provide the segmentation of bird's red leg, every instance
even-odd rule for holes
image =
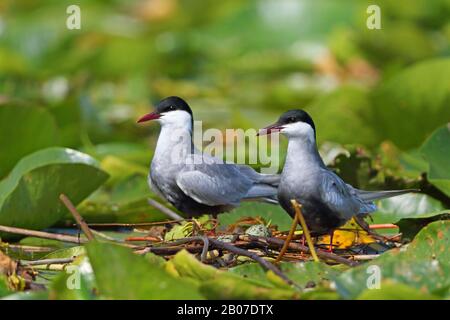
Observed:
[[[330,234],[330,239],[329,248],[328,252],[332,253],[333,251],[333,242],[334,230],[332,230]]]

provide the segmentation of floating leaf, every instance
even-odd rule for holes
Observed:
[[[328,281],[336,277],[339,273],[324,263],[308,262],[300,262],[296,263],[284,262],[279,265],[285,275],[297,284],[304,287],[311,282],[318,284],[324,280]],[[268,280],[266,271],[258,264],[254,263],[247,263],[234,267],[229,270],[229,272],[245,277],[247,279],[251,279],[268,284],[272,282]]]
[[[450,123],[445,126],[438,129],[428,138],[421,148],[421,152],[424,157],[429,163],[429,167],[427,171],[429,180],[433,184],[448,196],[450,197]]]
[[[184,249],[176,254],[172,260],[171,260],[179,275],[188,277],[196,279],[201,281],[208,280],[214,278],[217,274],[221,272],[213,267],[205,265],[196,259],[193,255],[189,253]]]
[[[318,137],[319,142],[330,141],[347,144],[351,143],[373,145],[377,142],[375,139],[375,134],[372,127],[368,125],[367,110],[370,106],[370,102],[366,91],[357,87],[342,87],[333,92],[318,99],[307,109],[311,114],[318,129]],[[341,130],[345,126],[346,130]],[[355,136],[354,132],[359,132]]]
[[[375,223],[395,223],[406,218],[423,218],[441,214],[444,208],[439,201],[427,195],[415,193],[406,194],[381,200],[377,202],[378,210],[371,215]]]
[[[439,297],[426,293],[421,292],[417,290],[417,289],[401,283],[396,283],[389,281],[385,281],[380,283],[380,288],[367,289],[360,294],[357,299],[360,300],[434,300],[439,299]]]
[[[236,222],[240,219],[244,217],[263,217],[267,221],[271,221],[271,225],[277,225],[279,230],[289,230],[292,223],[291,217],[279,206],[274,205],[270,204],[252,203],[247,203],[243,202],[239,207],[235,209],[231,212],[219,215],[218,219],[221,226],[226,226],[232,224]]]
[[[370,276],[375,276],[379,269],[380,281],[390,280],[396,283],[402,283],[412,287],[425,294],[434,294],[448,298],[450,295],[450,252],[448,248],[450,245],[450,221],[438,221],[430,224],[421,230],[412,243],[405,247],[398,249],[393,249],[383,254],[378,258],[368,263],[349,270],[345,272],[335,279],[338,291],[344,298],[357,298],[367,287],[367,282]],[[372,265],[374,269],[369,269]]]
[[[129,249],[110,244],[94,243],[87,244],[87,251],[89,259],[93,268],[100,295],[110,299],[201,299],[202,297],[195,286],[181,279],[176,279],[170,275],[160,267],[152,264],[147,260],[132,253]]]
[[[0,298],[5,296],[11,294],[11,292],[8,287],[7,280],[6,276],[5,276],[2,274],[0,274]]]
[[[65,272],[60,274],[52,281],[51,286],[49,292],[49,299],[54,300],[90,300],[94,299],[94,295],[90,288],[88,281],[83,274],[78,273],[76,266],[73,265],[68,267]]]
[[[378,141],[390,140],[404,150],[416,147],[438,126],[445,124],[450,118],[450,108],[448,107],[450,98],[450,58],[424,61],[409,67],[387,80],[375,94],[375,106],[369,110],[370,118],[378,136]]]
[[[54,251],[42,258],[43,259],[56,259],[67,258],[71,258],[83,255],[85,254],[85,248],[82,246],[76,246],[68,248],[62,249],[61,249]]]
[[[44,148],[57,145],[58,141],[58,130],[55,122],[51,114],[42,108],[18,106],[0,105],[0,178],[6,175],[22,157],[35,151]]]
[[[4,225],[38,230],[51,226],[64,216],[66,209],[59,199],[59,195],[64,192],[76,206],[79,203],[107,180],[107,174],[100,169],[96,161],[88,155],[74,150],[62,148],[48,148],[34,153],[23,158],[15,167],[9,176],[0,183],[0,224]],[[2,239],[11,236],[2,234]]]
[[[202,294],[209,299],[249,299],[253,300],[266,299],[295,299],[300,297],[300,294],[292,290],[272,288],[254,284],[245,279],[228,275],[226,276],[222,276],[215,279],[203,282],[200,287]]]

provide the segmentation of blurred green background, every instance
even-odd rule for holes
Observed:
[[[136,126],[136,119],[151,109],[153,103],[166,96],[177,95],[186,99],[194,110],[196,119],[204,121],[204,128],[259,128],[273,122],[284,110],[304,107],[315,119],[322,153],[344,178],[361,188],[422,186],[427,193],[448,205],[448,181],[441,188],[429,187],[422,175],[429,169],[418,149],[434,130],[445,125],[450,120],[450,20],[450,0],[400,0],[373,1],[351,0],[289,0],[215,1],[174,0],[106,1],[80,0],[75,3],[81,7],[81,30],[66,29],[67,9],[72,0],[21,1],[5,0],[0,3],[0,178],[6,178],[21,158],[43,148],[55,146],[74,148],[88,154],[100,161],[100,167],[110,175],[108,182],[83,203],[80,209],[89,220],[114,221],[136,221],[161,219],[156,212],[150,212],[144,198],[149,195],[145,180],[158,130],[158,125]],[[369,30],[366,26],[368,4],[378,4],[381,9],[381,30]],[[443,159],[440,168],[448,168],[448,159]]]

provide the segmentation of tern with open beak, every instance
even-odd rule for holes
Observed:
[[[229,211],[239,205],[241,201],[248,200],[262,201],[270,203],[277,203],[276,196],[280,176],[275,174],[260,174],[248,166],[225,162],[221,159],[203,153],[195,148],[192,140],[193,120],[192,110],[184,100],[175,96],[164,99],[157,104],[155,111],[144,116],[138,120],[139,123],[154,120],[160,123],[161,129],[152,161],[148,178],[149,184],[156,194],[169,202],[180,211],[191,217],[207,214],[216,215],[223,212]]]
[[[307,227],[314,235],[331,234],[337,228],[344,224],[353,217],[370,213],[377,209],[374,200],[401,195],[415,190],[365,191],[357,189],[346,183],[325,165],[318,151],[316,143],[316,130],[314,122],[307,112],[300,110],[291,110],[283,114],[276,123],[259,131],[259,135],[268,134],[279,132],[288,138],[288,147],[285,165],[282,171],[278,192],[279,203],[287,213],[294,217],[296,213],[290,200],[296,200],[301,206]]]

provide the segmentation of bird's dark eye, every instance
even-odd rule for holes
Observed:
[[[167,111],[171,111],[175,110],[175,106],[172,105],[168,107],[167,110]]]
[[[288,120],[289,123],[292,123],[296,121],[295,117],[290,117]]]

